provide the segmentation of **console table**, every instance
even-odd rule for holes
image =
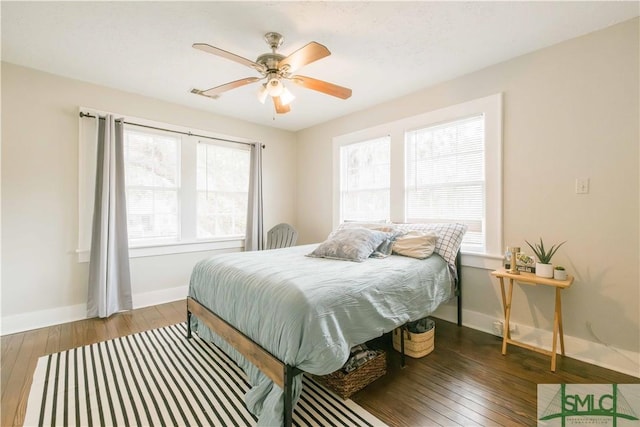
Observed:
[[[499,279],[504,313],[504,326],[503,333],[502,354],[506,356],[507,344],[511,344],[551,356],[551,371],[555,373],[556,367],[557,343],[559,336],[561,354],[565,355],[562,321],[561,300],[561,291],[566,288],[570,287],[575,277],[568,275],[566,280],[558,280],[539,277],[532,273],[522,272],[519,274],[512,274],[505,270],[501,269],[492,272],[491,274]],[[511,307],[514,281],[520,284],[532,285],[535,286],[540,285],[555,288],[555,310],[553,328],[553,342],[551,351],[511,339],[509,328],[509,323],[511,312]],[[505,294],[505,288],[504,279],[508,279],[508,290]]]

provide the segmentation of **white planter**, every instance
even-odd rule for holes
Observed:
[[[554,279],[559,280],[566,280],[567,278],[567,274],[566,270],[554,270]]]
[[[554,269],[552,264],[543,264],[538,262],[537,264],[536,262],[536,275],[540,277],[547,278],[553,278],[554,276]]]

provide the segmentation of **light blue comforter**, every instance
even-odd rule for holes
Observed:
[[[318,245],[307,245],[275,250],[221,254],[199,262],[192,272],[189,295],[202,303],[285,363],[312,374],[323,375],[338,370],[347,361],[351,347],[382,335],[407,322],[427,316],[452,296],[451,276],[444,260],[435,254],[424,261],[395,255],[380,259],[371,258],[361,263],[305,257]],[[259,425],[278,425],[282,424],[283,394],[280,388],[194,317],[192,327],[204,338],[213,341],[238,362],[248,375],[253,387],[246,397],[247,407],[259,417]],[[299,375],[294,381],[294,403],[300,395],[301,379]]]

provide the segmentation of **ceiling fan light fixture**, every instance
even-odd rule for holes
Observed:
[[[267,83],[267,90],[270,96],[275,97],[281,96],[284,90],[284,86],[279,78],[271,78]]]
[[[269,93],[267,89],[267,85],[268,84],[264,83],[259,86],[259,89],[257,95],[259,101],[263,104],[265,103],[267,96],[268,98]]]
[[[295,98],[295,97],[285,86],[284,88],[281,95],[280,94],[280,98],[282,105],[289,105]]]

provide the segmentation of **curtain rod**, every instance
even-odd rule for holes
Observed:
[[[203,135],[195,134],[191,132],[186,132],[163,128],[131,122],[124,121],[123,123],[126,124],[140,127],[169,132],[190,136],[215,140],[251,146],[254,144],[252,143],[232,140],[221,138],[214,137]],[[93,118],[97,117],[89,113],[85,113],[81,111],[78,115],[82,118],[86,117]],[[97,118],[104,121],[104,117],[99,117]],[[262,148],[266,148],[264,144],[260,144]]]

